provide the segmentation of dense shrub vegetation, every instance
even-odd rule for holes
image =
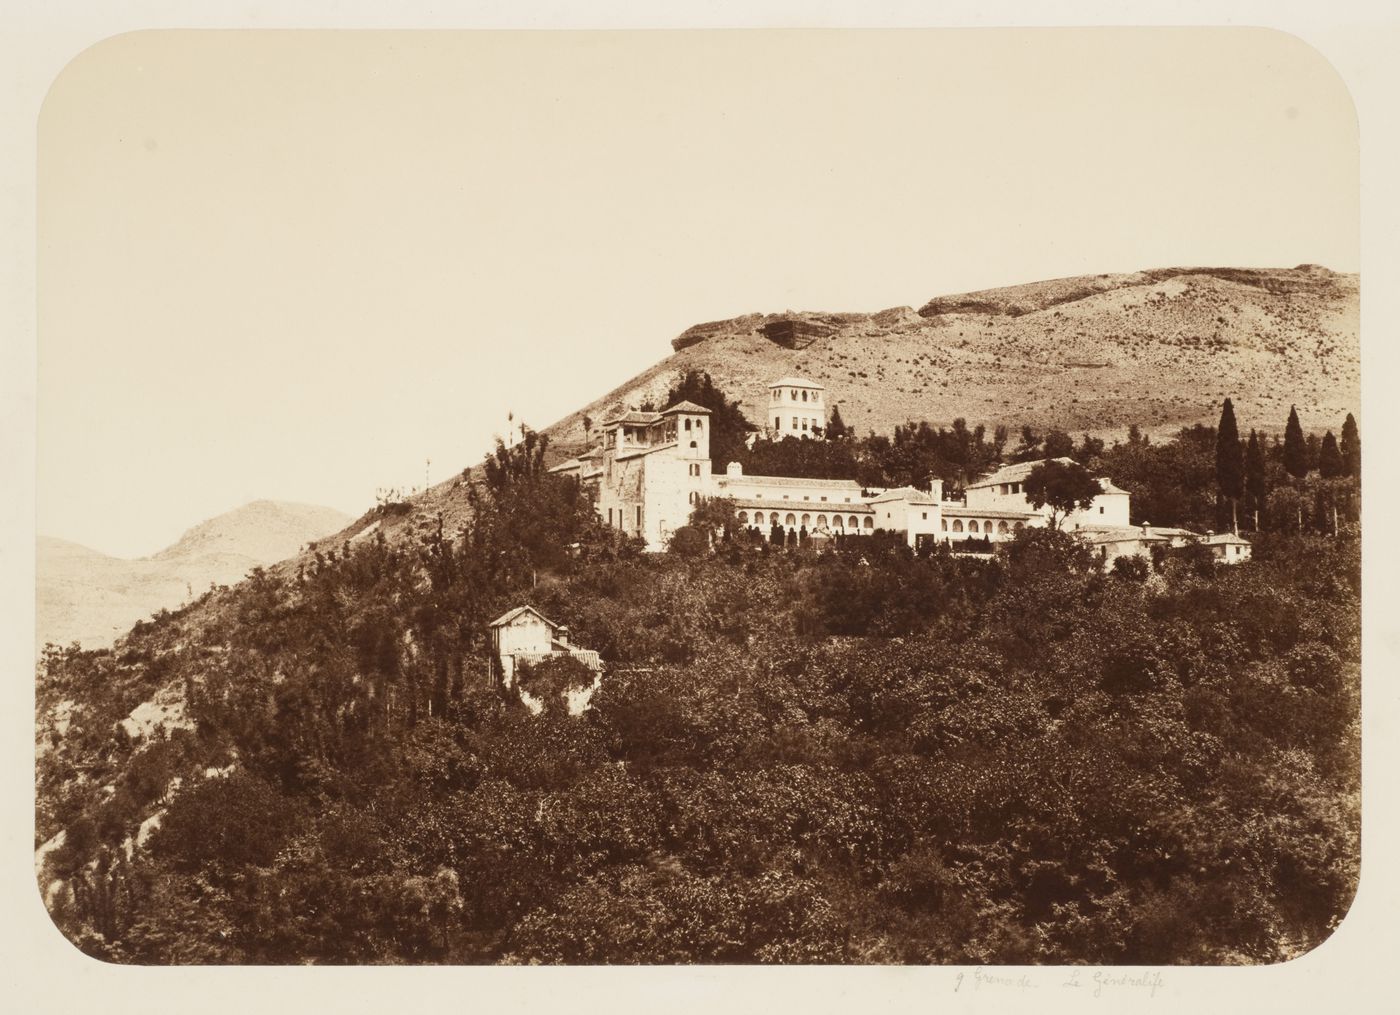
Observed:
[[[792,551],[743,538],[646,557],[598,526],[576,485],[543,472],[543,446],[533,438],[497,453],[472,492],[472,525],[454,534],[427,523],[413,542],[370,537],[320,553],[295,572],[265,573],[134,631],[111,652],[49,651],[38,684],[43,731],[38,776],[40,842],[64,833],[46,857],[50,905],[62,929],[89,953],[121,962],[1152,962],[1274,962],[1318,944],[1346,913],[1357,878],[1359,838],[1359,553],[1356,539],[1287,531],[1256,537],[1254,561],[1228,568],[1180,555],[1107,572],[1071,534],[1031,529],[991,559],[915,554],[883,535]],[[486,681],[486,622],[524,600],[570,628],[573,641],[602,652],[608,669],[590,710],[577,718],[553,707],[536,716]],[[181,703],[186,722],[134,737],[120,721],[163,688]],[[1167,468],[1142,441],[1095,454],[1139,469],[1119,482],[1167,485]],[[538,690],[578,682],[546,668],[532,677]],[[1191,461],[1189,436],[1170,452]]]

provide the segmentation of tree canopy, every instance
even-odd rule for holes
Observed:
[[[1036,508],[1051,507],[1051,528],[1058,528],[1065,516],[1075,511],[1086,509],[1101,492],[1100,483],[1076,462],[1063,462],[1051,459],[1041,463],[1031,469],[1023,483],[1024,492],[1030,504]]]

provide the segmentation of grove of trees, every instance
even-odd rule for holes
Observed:
[[[1105,572],[1083,542],[1053,529],[1028,529],[989,560],[911,551],[889,533],[784,549],[730,530],[722,503],[698,514],[693,545],[650,556],[599,524],[578,484],[544,471],[544,439],[528,433],[466,484],[471,520],[458,532],[414,515],[412,539],[366,538],[266,572],[136,628],[112,650],[49,649],[39,675],[38,842],[46,842],[45,891],[58,926],[88,954],[125,963],[1171,963],[1279,961],[1321,943],[1348,911],[1359,868],[1359,540],[1284,523],[1256,536],[1253,561],[1228,568],[1180,555]],[[487,679],[486,622],[527,600],[603,656],[607,672],[586,713],[531,712]],[[1111,447],[1074,445],[1088,466],[1146,499],[1154,525],[1215,519],[1216,432],[1199,427],[1159,445],[1136,435]],[[757,444],[743,456],[804,456],[814,470],[851,462],[868,477],[970,476],[1000,455],[1001,438],[959,427],[912,426],[893,437]],[[1250,437],[1241,504],[1275,519],[1282,480],[1281,453]],[[136,736],[121,721],[158,692],[177,700],[180,722]],[[549,665],[526,676],[545,698],[584,677]],[[1356,460],[1354,426],[1337,447],[1344,462]],[[1266,486],[1250,485],[1262,457]]]

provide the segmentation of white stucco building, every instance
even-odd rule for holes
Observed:
[[[767,411],[767,422],[770,435],[777,437],[794,436],[816,436],[826,427],[825,386],[802,377],[788,376],[768,384],[769,400]]]
[[[662,551],[702,498],[722,497],[732,499],[739,522],[768,534],[774,526],[811,535],[868,534],[880,530],[902,533],[911,547],[933,541],[972,548],[1007,540],[1026,527],[1049,525],[1052,513],[1048,506],[1032,507],[1024,490],[1024,481],[1040,461],[1006,465],[968,485],[964,501],[945,500],[941,481],[933,480],[928,488],[865,489],[854,480],[745,475],[738,463],[729,463],[724,474],[713,474],[709,446],[710,411],[693,403],[683,401],[660,412],[627,411],[603,422],[603,444],[550,471],[576,476],[594,493],[598,515],[610,528],[644,539],[648,550]],[[1132,553],[1147,555],[1152,545],[1181,545],[1192,532],[1130,525],[1130,495],[1106,477],[1097,477],[1100,492],[1085,509],[1072,512],[1061,521],[1061,529],[1085,536],[1106,560]],[[826,425],[826,388],[802,377],[785,377],[768,385],[767,428],[770,437],[810,437]],[[1233,561],[1247,556],[1247,542],[1227,543],[1217,536],[1219,559]]]
[[[1036,509],[1031,506],[1024,492],[1024,481],[1040,461],[1009,464],[967,486],[966,503],[969,510],[986,509],[1039,513],[1048,521],[1052,510],[1047,506]],[[1106,477],[1096,477],[1102,491],[1087,508],[1070,513],[1061,522],[1061,529],[1071,531],[1129,526],[1129,494],[1117,487]],[[1068,457],[1047,460],[1065,464],[1073,464]]]
[[[602,664],[597,652],[571,645],[568,629],[549,620],[533,607],[526,605],[508,611],[489,625],[493,667],[505,688],[515,688],[517,671],[521,664],[537,663],[557,656],[569,656],[581,662],[595,673],[592,686],[569,691],[567,695],[569,712],[576,715],[587,708],[593,692],[599,686]],[[543,702],[521,688],[520,697],[533,712],[542,712]]]
[[[1251,558],[1252,546],[1247,540],[1235,533],[1221,533],[1217,534],[1209,534],[1200,542],[1210,549],[1217,562],[1235,564]]]

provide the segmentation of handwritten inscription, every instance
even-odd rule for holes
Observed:
[[[1162,972],[1155,970],[1137,973],[1113,971],[1071,969],[1057,985],[1062,989],[1080,990],[1095,998],[1122,991],[1143,992],[1154,998],[1165,987]],[[960,971],[955,974],[953,992],[992,990],[1028,991],[1040,988],[1042,975],[1034,972],[990,972],[979,967],[969,972]]]

